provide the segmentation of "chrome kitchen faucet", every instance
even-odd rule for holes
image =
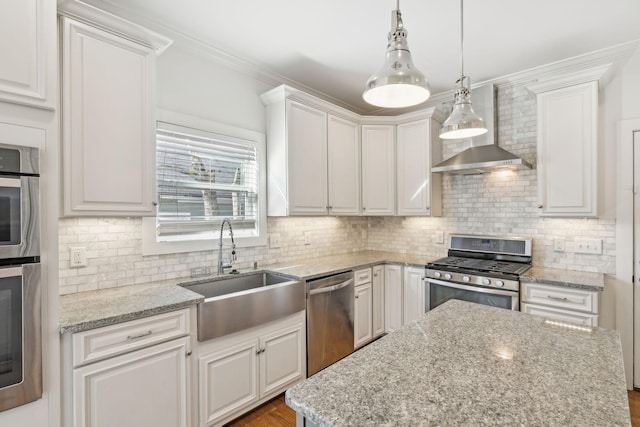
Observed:
[[[231,222],[228,218],[222,220],[220,229],[219,246],[218,263],[217,274],[220,275],[224,273],[224,268],[232,268],[232,262],[237,260],[236,249],[235,251],[236,246],[234,240],[233,232]],[[229,227],[230,234],[232,246],[231,258],[229,262],[225,264],[222,260],[223,238],[223,231],[225,222]]]

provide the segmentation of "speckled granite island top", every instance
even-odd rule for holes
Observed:
[[[541,317],[451,299],[422,318],[378,340],[286,391],[286,403],[309,420],[324,426],[631,426],[619,336],[617,332],[598,328],[588,332],[550,325]]]

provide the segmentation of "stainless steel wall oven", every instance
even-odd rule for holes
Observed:
[[[42,394],[41,283],[40,263],[39,153],[37,149],[0,144],[0,411],[5,410],[31,402],[40,398]]]

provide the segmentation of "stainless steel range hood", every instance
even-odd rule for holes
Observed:
[[[495,109],[495,97],[496,93],[493,84],[488,84],[473,90],[472,97],[474,109],[484,119],[488,130],[486,134],[473,138],[470,142],[470,147],[433,167],[431,172],[442,172],[450,174],[476,174],[485,173],[499,169],[531,169],[533,165],[497,145],[497,139]]]

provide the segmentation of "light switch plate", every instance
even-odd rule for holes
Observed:
[[[602,239],[575,239],[575,252],[585,254],[602,254]]]
[[[442,231],[436,231],[435,234],[434,239],[435,243],[439,244],[443,244],[444,242],[444,232]]]
[[[304,245],[311,245],[311,233],[309,232],[304,232]]]

